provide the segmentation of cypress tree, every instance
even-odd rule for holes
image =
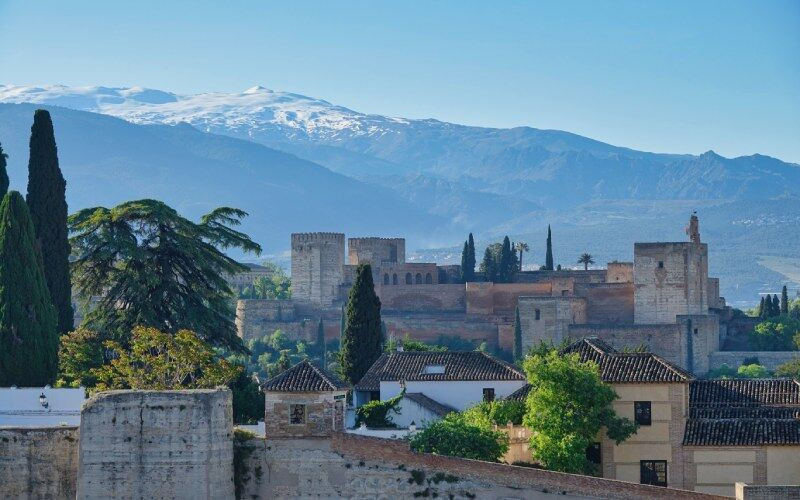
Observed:
[[[2,148],[2,144],[0,144],[0,202],[7,192],[9,185],[9,179],[7,174],[6,165],[7,167],[6,159],[8,155],[4,153]]]
[[[780,313],[781,308],[780,301],[777,295],[778,294],[773,294],[772,298],[771,317],[778,316]]]
[[[463,246],[461,260],[461,277],[463,282],[465,283],[469,282],[471,277],[469,271],[468,267],[469,257],[469,250],[468,243],[469,242],[465,241]],[[474,267],[473,272],[474,274]]]
[[[0,386],[14,385],[28,387],[52,384],[57,374],[58,362],[57,354],[59,341],[56,312],[51,302],[44,275],[41,255],[35,250],[35,232],[27,206],[19,192],[11,191],[4,196],[0,208]]]
[[[551,236],[551,229],[549,224],[548,226],[548,231],[546,243],[546,247],[545,270],[554,270],[553,263],[552,241]]]
[[[766,306],[764,297],[762,296],[760,300],[760,303],[757,310],[757,316],[762,319],[766,317]]]
[[[513,271],[514,262],[512,256],[511,244],[508,236],[505,236],[501,247],[497,273],[498,275],[498,281],[505,283],[511,282]]]
[[[316,339],[316,349],[318,354],[321,358],[323,362],[323,367],[325,360],[325,353],[326,349],[325,342],[324,327],[322,318],[320,318],[318,325]]]
[[[781,295],[780,312],[782,314],[788,314],[788,307],[789,303],[787,287],[785,284],[782,289]]]
[[[497,268],[495,257],[491,251],[491,247],[487,247],[484,253],[483,261],[481,266],[484,271],[484,277],[486,281],[494,283],[498,281]]]
[[[69,263],[70,246],[68,242],[67,219],[67,205],[65,195],[66,183],[59,167],[57,151],[52,122],[48,111],[39,109],[35,112],[33,125],[31,129],[29,171],[27,202],[36,233],[36,245],[41,252],[46,280],[51,299],[57,311],[59,333],[63,334],[73,330],[73,315]]]
[[[374,290],[371,266],[367,264],[360,264],[357,269],[353,286],[350,291],[347,307],[346,323],[339,354],[339,360],[343,377],[352,384],[357,383],[382,353],[381,340],[382,335],[380,310],[381,304]]]
[[[520,317],[519,310],[518,305],[515,309],[514,335],[513,356],[514,361],[522,359],[523,356],[522,351],[522,334]]]

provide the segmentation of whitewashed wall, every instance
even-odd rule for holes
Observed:
[[[495,388],[495,399],[502,399],[523,386],[526,382],[522,380],[516,381],[406,381],[406,393],[422,393],[434,400],[453,407],[459,410],[463,410],[478,403],[483,401],[483,388]],[[386,400],[399,394],[402,390],[399,382],[389,381],[381,381],[380,386],[381,400]]]

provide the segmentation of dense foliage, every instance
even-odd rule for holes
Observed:
[[[99,368],[93,369],[92,373],[98,380],[94,390],[127,389],[167,390],[176,389],[211,388],[233,382],[243,369],[220,358],[209,345],[202,341],[195,333],[188,330],[180,330],[173,335],[154,328],[137,327],[132,330],[129,348],[117,342],[108,340],[103,343],[104,347],[113,352],[112,359]]]
[[[367,264],[358,265],[353,286],[350,290],[346,313],[346,326],[342,336],[339,354],[339,360],[342,377],[349,383],[355,385],[382,353],[383,343],[380,312],[381,304],[374,290],[371,266]]]
[[[746,360],[737,370],[724,363],[719,367],[708,372],[708,378],[729,379],[739,378],[743,379],[750,378],[761,378],[770,377],[771,373],[762,365],[757,362],[749,362]]]
[[[509,421],[515,425],[521,425],[526,411],[526,405],[524,401],[508,400],[498,400],[489,402],[482,402],[462,412],[462,416],[467,423],[489,430],[493,429],[493,425],[506,426]]]
[[[487,246],[479,269],[484,275],[485,280],[498,283],[511,283],[519,268],[517,255],[513,245],[507,235],[501,243],[494,243]]]
[[[57,318],[46,284],[41,255],[35,248],[35,232],[27,206],[19,192],[11,191],[4,196],[0,205],[0,386],[14,385],[26,387],[50,385],[55,381],[58,365],[57,353],[58,349]]]
[[[59,166],[52,121],[48,111],[40,109],[34,113],[34,120],[31,130],[27,203],[36,233],[37,247],[41,253],[45,277],[51,300],[56,310],[58,334],[68,333],[73,327],[73,313],[69,263],[70,247],[68,241],[67,220],[66,183]]]
[[[786,362],[782,364],[777,367],[774,374],[779,377],[791,377],[795,378],[800,379],[800,358]]]
[[[251,286],[245,287],[239,295],[239,298],[246,299],[278,299],[280,300],[291,299],[292,294],[291,289],[291,280],[283,269],[279,266],[271,262],[265,262],[263,265],[271,272],[270,276],[262,276],[255,278]]]
[[[313,358],[320,362],[320,357],[310,355],[319,351],[315,345],[312,350],[304,341],[292,342],[282,330],[276,330],[271,334],[264,335],[260,338],[249,339],[246,343],[249,353],[232,352],[220,349],[220,353],[229,361],[245,367],[247,372],[256,374],[262,380],[268,380],[295,364],[307,358]]]
[[[800,344],[800,320],[794,319],[788,314],[773,317],[758,324],[755,328],[749,335],[749,341],[751,348],[757,351],[788,351],[797,349]]]
[[[4,153],[2,146],[0,143],[0,201],[4,197],[7,192],[9,185],[9,178],[7,174],[7,162],[6,162],[8,155]]]
[[[59,351],[59,368],[57,384],[60,387],[80,387],[93,388],[98,381],[91,370],[99,368],[103,365],[104,361],[102,341],[96,333],[86,329],[80,328],[61,337]]]
[[[499,461],[508,450],[508,435],[504,432],[487,429],[467,422],[463,415],[458,413],[451,413],[440,420],[432,423],[424,429],[416,433],[411,439],[411,449],[416,452],[431,453],[494,462]]]
[[[230,309],[231,291],[223,276],[248,270],[221,251],[232,248],[259,253],[261,248],[246,235],[233,229],[247,213],[223,206],[202,217],[199,223],[189,221],[165,204],[155,200],[140,200],[121,204],[111,209],[100,207],[84,209],[69,217],[70,228],[74,235],[71,240],[74,258],[73,267],[73,280],[84,302],[93,297],[100,297],[96,305],[86,315],[84,325],[104,337],[127,343],[129,334],[135,326],[153,327],[172,334],[184,328],[195,331],[201,338],[213,344],[241,349]]]
[[[577,354],[562,356],[552,351],[543,356],[537,355],[525,359],[524,368],[532,388],[526,400],[526,413],[523,419],[524,425],[533,431],[530,444],[534,457],[546,468],[565,472],[594,474],[598,472],[595,465],[587,459],[586,450],[595,440],[598,433],[604,427],[609,438],[618,444],[635,432],[636,426],[629,419],[617,417],[611,405],[617,396],[611,387],[602,382],[597,365],[592,362],[582,363]]]
[[[390,412],[400,413],[397,407],[405,394],[405,389],[401,393],[394,397],[383,401],[379,400],[373,400],[366,403],[359,407],[356,411],[356,416],[355,425],[359,426],[363,424],[372,429],[383,428],[395,428],[396,426],[391,417]]]
[[[476,261],[474,240],[472,233],[470,233],[466,242],[465,240],[461,258],[461,275],[463,283],[474,281],[475,275],[475,269]]]
[[[446,345],[437,345],[427,344],[421,341],[411,339],[406,335],[403,339],[399,340],[392,338],[387,341],[385,348],[385,352],[390,353],[398,350],[398,346],[402,347],[403,351],[419,351],[442,352],[447,350]]]
[[[255,424],[265,417],[265,400],[264,395],[261,391],[258,382],[242,370],[236,378],[229,385],[232,392],[233,406],[233,420],[235,424]]]

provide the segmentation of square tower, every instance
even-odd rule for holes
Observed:
[[[343,281],[344,251],[344,233],[292,233],[291,238],[291,274],[293,298],[310,302],[317,305],[328,306],[339,299],[339,288]]]
[[[401,264],[405,262],[405,238],[391,238],[368,237],[364,238],[348,238],[348,265],[355,265],[366,263],[370,264],[375,268],[385,265]]]
[[[677,315],[708,315],[708,250],[706,244],[697,242],[673,242],[671,243],[634,243],[634,322],[638,324],[656,324],[675,323]]]

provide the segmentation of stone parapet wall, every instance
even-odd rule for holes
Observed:
[[[425,312],[465,312],[466,308],[465,288],[463,284],[444,284],[394,285],[384,286],[376,284],[376,291],[381,301],[382,311]]]
[[[79,429],[75,427],[50,427],[46,428],[0,428],[0,497],[19,499],[75,499],[77,488],[76,483],[78,467]]]
[[[382,319],[386,325],[388,335],[398,339],[406,337],[428,343],[436,343],[442,337],[457,337],[472,344],[477,348],[484,340],[490,348],[501,347],[509,350],[513,341],[513,318],[473,317],[462,314],[443,315],[412,314],[384,314]],[[510,334],[505,343],[500,343],[499,331],[504,331]]]
[[[233,498],[233,454],[232,399],[229,389],[214,390],[168,391],[113,391],[100,393],[87,400],[82,411],[80,431],[80,457],[77,486],[77,499],[125,498]]]
[[[473,314],[489,315],[503,313],[513,313],[521,296],[551,296],[553,289],[553,284],[549,282],[541,283],[512,283],[470,282],[465,285],[466,291],[466,313]]]
[[[800,500],[800,486],[796,485],[771,486],[761,485],[751,485],[741,482],[737,482],[735,486],[735,494],[737,500]]]

